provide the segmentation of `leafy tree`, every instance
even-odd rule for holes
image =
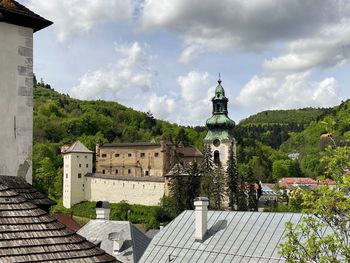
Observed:
[[[350,187],[350,177],[338,175],[343,172],[344,167],[336,165],[339,164],[348,163],[350,160],[350,154],[345,159],[343,153],[348,151],[343,147],[337,147],[337,149],[327,149],[332,153],[322,160],[325,164],[328,177],[333,170],[332,177],[337,183],[337,187],[322,186],[310,191],[303,192],[303,204],[305,215],[299,224],[295,225],[290,222],[286,225],[287,229],[286,242],[281,245],[281,253],[288,262],[349,262],[350,256],[350,245],[349,241],[350,231],[350,200],[348,196]]]

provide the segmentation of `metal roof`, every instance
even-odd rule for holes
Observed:
[[[195,229],[194,216],[194,211],[185,211],[157,234],[151,242],[143,256],[140,262],[189,262],[193,263],[198,262],[249,262],[270,263],[285,262],[278,253],[279,249],[278,246],[283,240],[286,222],[290,221],[294,223],[298,223],[303,215],[292,213],[274,213],[219,211],[208,211],[208,229],[207,234],[203,243],[195,242],[194,233]]]
[[[81,235],[90,241],[96,244],[99,243],[101,248],[109,254],[113,256],[118,260],[122,262],[138,262],[150,242],[149,238],[128,221],[97,220],[90,220],[89,223],[82,227],[77,233]],[[111,233],[119,233],[123,232],[123,239],[125,239],[121,252],[116,255],[113,251],[113,241],[108,238]]]
[[[62,154],[73,153],[93,153],[92,151],[87,148],[84,144],[79,141],[77,141],[72,144],[63,146],[61,148],[61,152]]]

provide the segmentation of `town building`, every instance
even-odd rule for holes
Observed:
[[[137,263],[139,261],[150,242],[150,239],[136,227],[131,223],[127,221],[120,221],[110,220],[109,216],[110,212],[110,207],[108,202],[97,202],[96,209],[96,219],[90,221],[80,229],[77,233],[98,246],[110,255],[115,257],[119,261],[123,263]]]
[[[7,151],[0,151],[0,174],[24,177],[28,183],[32,183],[32,148],[33,126],[33,33],[38,31],[52,24],[52,22],[41,17],[15,1],[5,0],[1,0],[0,5],[0,93],[1,128],[0,135],[1,148]]]
[[[204,140],[206,146],[210,146],[213,156],[215,163],[221,163],[222,167],[226,167],[230,154],[236,155],[236,143],[232,133],[235,125],[234,121],[228,117],[228,99],[225,95],[225,91],[221,84],[222,82],[219,78],[218,84],[215,90],[215,95],[212,99],[212,117],[206,121],[206,125],[208,129],[208,132]]]
[[[160,200],[164,195],[168,195],[168,190],[166,176],[170,171],[172,166],[179,162],[186,166],[193,161],[200,162],[202,158],[202,154],[198,149],[191,147],[176,146],[168,142],[162,141],[158,143],[140,143],[96,144],[96,159],[95,163],[96,171],[93,173],[93,157],[94,153],[88,149],[79,141],[69,145],[61,148],[64,164],[63,173],[63,203],[64,207],[71,208],[73,205],[83,201],[98,201],[102,200],[115,203],[122,201],[126,201],[133,204],[152,205],[158,205]]]

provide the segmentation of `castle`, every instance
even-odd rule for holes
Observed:
[[[61,151],[64,163],[63,172],[63,207],[70,208],[81,201],[94,201],[107,200],[111,202],[119,202],[124,200],[131,204],[157,205],[162,197],[169,194],[168,185],[168,178],[173,174],[171,170],[179,160],[185,168],[191,162],[200,162],[203,156],[199,150],[193,147],[180,147],[166,141],[147,143],[136,143],[96,144],[95,153],[86,148],[81,142],[78,141],[70,145],[62,146]],[[211,118],[206,121],[208,132],[204,140],[205,144],[210,146],[213,153],[214,162],[220,162],[225,166],[231,152],[236,152],[236,144],[231,130],[235,124],[228,116],[228,99],[225,95],[224,89],[221,85],[220,79],[215,90],[215,95],[212,99],[213,109]],[[94,155],[95,155],[95,165],[93,165]],[[92,171],[95,166],[95,172]]]

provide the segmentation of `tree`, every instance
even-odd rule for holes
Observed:
[[[200,176],[197,162],[195,160],[193,163],[189,164],[189,166],[187,170],[188,172],[188,176],[185,189],[186,193],[185,200],[186,205],[186,209],[194,210],[194,199],[199,196],[200,190]]]
[[[170,177],[169,183],[169,187],[171,195],[174,199],[175,205],[175,210],[177,214],[181,213],[182,211],[186,209],[186,196],[187,192],[186,185],[186,178],[184,175],[184,173],[182,165],[178,162],[177,162],[172,169],[176,172]]]
[[[212,192],[210,201],[211,207],[218,210],[222,209],[224,198],[225,198],[226,188],[225,173],[220,163],[214,168],[211,178],[211,183],[212,187],[211,192]]]
[[[210,201],[212,194],[212,187],[213,187],[212,183],[213,169],[214,167],[213,158],[210,145],[209,144],[205,146],[205,147],[203,160],[201,164],[200,171],[201,169],[201,184],[200,189],[201,195],[208,197]]]
[[[253,171],[251,167],[250,168],[249,166],[247,175],[248,193],[248,210],[253,211],[258,211],[258,196]]]
[[[227,166],[227,171],[226,169],[227,175],[227,192],[229,199],[229,206],[233,211],[237,207],[237,203],[236,199],[238,184],[237,186],[238,180],[238,170],[236,157],[233,151],[231,151],[228,161]]]
[[[281,246],[281,253],[288,262],[349,262],[350,256],[350,245],[349,241],[350,231],[350,200],[349,198],[350,180],[349,176],[339,175],[344,173],[344,168],[349,166],[342,166],[338,164],[345,164],[350,162],[350,155],[345,156],[343,153],[349,150],[343,147],[337,147],[336,149],[332,148],[328,148],[329,154],[320,161],[326,166],[326,175],[331,176],[338,183],[336,188],[325,185],[310,191],[303,191],[303,204],[305,215],[301,221],[296,225],[290,222],[286,226],[287,229],[286,240]]]

